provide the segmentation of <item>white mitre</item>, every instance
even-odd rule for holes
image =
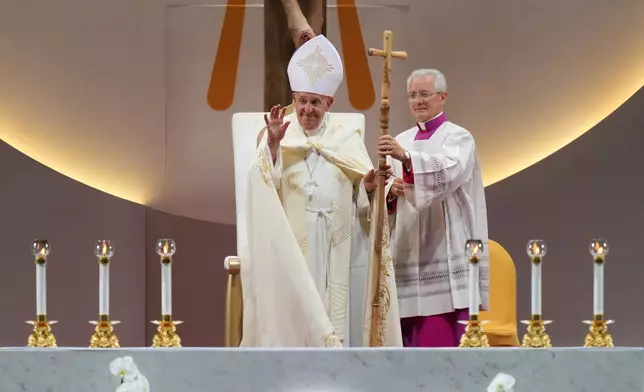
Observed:
[[[296,51],[290,61],[287,69],[291,90],[295,92],[302,92],[318,94],[326,96],[333,97],[343,79],[343,67],[341,57],[336,49],[327,38],[322,35],[319,35],[305,43]]]

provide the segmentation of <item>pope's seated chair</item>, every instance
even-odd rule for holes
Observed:
[[[516,306],[516,271],[514,262],[508,252],[497,242],[489,240],[490,264],[490,310],[481,312],[479,316],[481,320],[489,320],[489,322],[482,327],[488,338],[491,346],[496,347],[511,346],[519,346],[517,331]]]
[[[259,134],[265,124],[264,118],[265,112],[254,112],[250,113],[234,113],[232,121],[235,186],[236,214],[237,222],[237,243],[238,255],[240,247],[245,243],[245,197],[247,175],[257,147]],[[226,321],[225,329],[226,336],[225,343],[227,347],[238,347],[241,341],[242,333],[242,318],[243,312],[241,280],[240,275],[240,266],[243,261],[237,256],[227,256],[223,265],[228,272],[228,281],[226,293]],[[346,127],[362,130],[362,138],[365,139],[365,116],[361,113],[339,113],[333,112],[333,116]],[[293,112],[293,104],[285,107],[287,115]]]
[[[228,278],[226,290],[225,317],[225,347],[238,347],[241,342],[242,332],[243,313],[242,292],[240,272],[240,259],[235,256],[229,256],[225,258],[224,267],[228,273]]]

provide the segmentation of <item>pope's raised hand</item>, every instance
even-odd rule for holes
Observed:
[[[267,137],[267,141],[270,146],[278,145],[283,138],[286,130],[290,124],[290,121],[284,122],[283,118],[285,114],[286,108],[281,108],[280,104],[275,106],[273,106],[269,114],[265,114],[264,118],[268,132]]]

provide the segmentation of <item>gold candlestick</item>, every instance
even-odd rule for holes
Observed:
[[[585,338],[584,347],[592,347],[613,348],[614,345],[612,336],[608,330],[607,325],[613,323],[613,320],[604,320],[602,315],[595,315],[594,320],[590,321],[585,321],[583,322],[590,325],[589,330]]]
[[[179,336],[176,332],[176,325],[183,323],[180,321],[172,321],[172,296],[171,275],[172,257],[176,251],[176,246],[174,240],[170,239],[158,239],[156,247],[157,253],[160,257],[162,273],[162,321],[153,321],[151,322],[158,325],[157,332],[153,338],[152,347],[181,347],[181,340]]]
[[[612,324],[614,320],[604,320],[604,262],[609,249],[607,240],[593,239],[590,243],[589,251],[593,259],[594,270],[593,277],[593,312],[594,316],[592,321],[587,320],[583,322],[590,325],[584,341],[584,347],[613,347],[613,338],[608,330],[608,324]]]
[[[552,347],[550,337],[545,329],[545,325],[546,325],[552,322],[542,320],[540,315],[532,315],[531,320],[522,320],[522,324],[527,324],[527,329],[526,333],[523,337],[522,344],[521,346],[525,348],[548,348]]]
[[[542,321],[542,277],[541,275],[542,261],[547,252],[547,246],[543,240],[529,240],[527,247],[527,253],[531,260],[531,273],[532,277],[531,292],[531,320],[522,320],[522,324],[527,324],[527,330],[522,342],[522,347],[531,348],[547,348],[552,347],[550,337],[544,327],[552,321]]]
[[[587,324],[591,324],[585,338],[584,347],[599,347],[610,348],[614,347],[613,339],[606,326],[614,322],[614,320],[604,320],[604,296],[603,292],[604,280],[604,263],[606,256],[609,252],[609,247],[607,241],[602,239],[593,239],[590,244],[589,251],[593,258],[594,264],[593,305],[594,316],[592,321],[583,321]]]
[[[34,326],[32,333],[29,335],[28,340],[27,347],[52,348],[57,347],[56,339],[51,329],[51,325],[57,323],[57,321],[48,321],[45,315],[38,315],[37,320],[31,321],[26,321],[26,323]]]
[[[31,249],[31,254],[35,257],[36,271],[36,289],[37,315],[36,320],[25,322],[33,326],[32,333],[28,336],[27,347],[57,347],[56,339],[51,330],[51,326],[57,322],[47,320],[46,303],[46,271],[47,257],[50,253],[50,243],[46,240],[36,239],[32,242]]]
[[[152,323],[158,325],[157,332],[153,338],[152,347],[181,347],[181,340],[179,336],[176,332],[176,325],[182,324],[182,321],[173,321],[171,315],[163,315],[161,321],[152,321]]]
[[[118,338],[114,332],[113,325],[119,324],[119,321],[110,321],[109,313],[109,286],[109,267],[111,259],[115,252],[113,244],[108,240],[99,240],[96,244],[94,253],[98,260],[99,268],[99,321],[90,321],[90,324],[96,325],[94,332],[90,339],[90,348],[119,348],[120,346]]]
[[[466,329],[460,340],[459,347],[489,347],[489,343],[487,335],[483,331],[482,326],[485,322],[479,320],[479,302],[477,293],[479,289],[479,278],[478,274],[479,268],[479,260],[483,253],[483,245],[481,240],[468,240],[465,247],[466,253],[469,258],[469,300],[470,304],[469,311],[469,321],[460,323],[467,324]]]
[[[110,321],[108,315],[99,315],[99,321],[90,321],[90,324],[96,325],[95,330],[90,339],[90,348],[120,348],[120,344],[118,338],[114,332],[113,325],[119,324],[121,321]]]
[[[489,341],[487,335],[483,331],[482,325],[487,322],[478,320],[478,315],[470,315],[469,321],[465,323],[467,324],[465,332],[462,336],[460,342],[459,347],[464,348],[489,348]]]

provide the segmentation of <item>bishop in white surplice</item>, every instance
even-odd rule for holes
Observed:
[[[381,136],[379,143],[379,154],[388,158],[396,177],[388,189],[388,208],[392,231],[392,244],[404,345],[415,347],[445,347],[457,346],[464,331],[463,321],[469,318],[468,277],[469,269],[465,246],[467,239],[477,239],[483,241],[484,253],[480,260],[478,293],[482,311],[489,308],[489,260],[487,222],[485,195],[474,139],[467,130],[447,120],[442,108],[447,98],[447,88],[444,75],[439,70],[415,70],[408,79],[408,97],[411,111],[417,121],[416,125],[395,137]]]
[[[291,88],[294,92],[293,113],[286,115],[285,110],[276,105],[265,118],[266,126],[259,135],[257,153],[249,171],[246,207],[246,242],[241,248],[241,273],[244,305],[242,346],[267,346],[332,347],[368,345],[370,336],[371,302],[374,290],[369,279],[373,267],[369,261],[375,240],[371,234],[372,194],[376,185],[376,174],[364,145],[362,124],[352,124],[340,121],[329,110],[335,93],[343,78],[342,62],[336,48],[323,36],[318,36],[299,47],[288,65],[288,72]],[[382,266],[383,278],[380,282],[383,301],[379,316],[383,322],[379,335],[380,344],[386,346],[402,346],[393,265],[388,246],[388,233],[385,232]]]

